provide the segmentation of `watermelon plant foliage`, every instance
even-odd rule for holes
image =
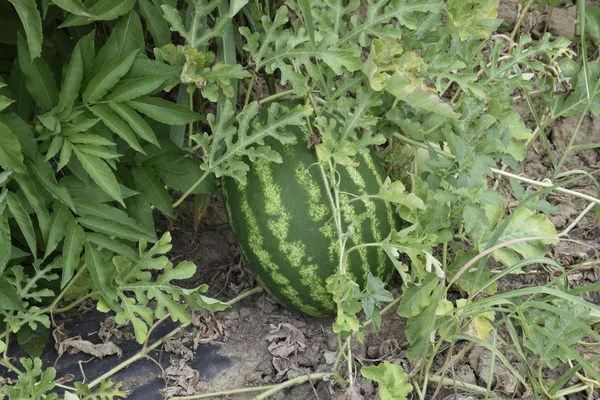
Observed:
[[[43,369],[38,357],[43,346],[31,345],[26,333],[49,338],[53,313],[70,310],[88,298],[102,311],[115,313],[118,324],[131,323],[137,341],[147,350],[149,331],[157,319],[171,318],[187,327],[191,310],[223,311],[229,304],[205,296],[207,285],[185,290],[173,282],[193,276],[197,267],[186,260],[174,265],[169,259],[170,233],[157,236],[154,213],[175,219],[180,205],[192,195],[200,205],[217,192],[217,182],[236,184],[265,197],[254,170],[262,165],[291,162],[284,147],[293,141],[306,142],[312,162],[297,174],[323,189],[334,255],[329,272],[302,295],[322,298],[336,314],[333,330],[340,338],[339,356],[329,375],[344,383],[338,373],[342,360],[347,366],[346,390],[355,390],[353,340],[363,341],[370,326],[378,329],[390,308],[406,319],[407,356],[415,368],[411,372],[388,362],[362,367],[361,375],[378,383],[381,398],[405,399],[413,389],[422,398],[426,394],[432,359],[444,343],[462,341],[489,348],[526,388],[559,395],[562,385],[549,387],[534,376],[522,376],[488,340],[505,323],[520,361],[540,360],[536,367],[575,363],[596,379],[597,372],[572,347],[579,339],[599,336],[591,328],[600,309],[573,295],[558,277],[547,287],[497,294],[497,279],[535,262],[561,266],[543,256],[558,234],[544,213],[555,212],[543,196],[552,189],[525,191],[515,179],[510,185],[520,205],[510,210],[491,182],[497,174],[514,177],[536,135],[513,108],[515,94],[542,91],[544,124],[556,118],[589,112],[596,114],[597,64],[577,65],[567,38],[496,35],[498,1],[426,0],[300,0],[296,1],[202,0],[12,0],[0,2],[0,23],[6,27],[0,41],[0,335],[0,365],[19,375],[15,384],[2,387],[0,398],[56,398],[49,390],[66,389],[64,399],[125,397],[126,393],[104,377],[70,387],[54,385],[55,369]],[[382,202],[398,219],[384,235],[366,242],[354,241],[363,218],[352,209]],[[363,265],[363,280],[348,265],[368,246],[389,260],[402,281],[397,299],[384,279],[367,272],[374,266]],[[360,165],[374,159],[384,165],[388,177],[362,193],[348,184],[348,171],[360,175]],[[14,337],[31,358],[21,360],[24,371],[11,363],[7,346]],[[285,293],[287,282],[275,279],[271,274],[260,279],[272,293]],[[486,263],[492,260],[506,268],[493,278]],[[556,304],[586,321],[578,324]],[[446,298],[450,287],[459,293],[456,302]],[[293,253],[301,248],[293,246],[269,251]],[[263,223],[257,234],[275,234]],[[443,371],[430,379],[444,383]],[[301,184],[297,177],[286,184]]]

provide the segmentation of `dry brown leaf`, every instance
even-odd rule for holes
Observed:
[[[67,374],[63,376],[55,381],[55,382],[59,384],[63,384],[68,383],[73,381],[75,377],[71,374]]]
[[[205,387],[201,380],[200,375],[198,371],[193,369],[187,364],[185,359],[178,359],[171,357],[170,361],[171,365],[166,369],[164,374],[166,385],[166,387],[159,392],[165,397],[183,396],[196,394]]]
[[[107,343],[95,344],[89,341],[83,340],[79,337],[69,338],[60,343],[57,350],[60,358],[64,353],[73,354],[81,352],[88,354],[101,359],[107,356],[116,355],[121,358],[122,354],[122,350],[118,346],[111,342]]]
[[[193,340],[193,349],[196,350],[200,344],[207,344],[212,343],[218,339],[227,336],[224,325],[219,321],[214,314],[206,311],[194,312],[192,316],[192,324],[198,329]]]
[[[131,340],[135,339],[135,335],[131,332],[122,330],[131,323],[128,320],[126,324],[119,325],[113,316],[110,316],[102,322],[98,333],[98,337],[105,343],[111,341],[115,343],[119,343],[125,340]]]
[[[186,361],[192,360],[194,357],[194,352],[189,348],[185,346],[185,343],[189,342],[188,338],[181,337],[174,336],[176,337],[167,338],[164,343],[164,350],[179,356]]]
[[[59,348],[61,343],[68,339],[71,333],[64,328],[64,324],[62,324],[58,326],[53,330],[52,334],[54,341],[54,346],[57,352]]]
[[[353,387],[344,392],[333,397],[336,400],[361,400],[365,398],[359,393],[357,389]]]
[[[270,343],[268,347],[269,352],[274,356],[284,359],[297,352],[305,350],[306,344],[306,340],[303,333],[293,325],[288,323],[283,323],[276,326],[271,324],[271,333],[265,337]]]

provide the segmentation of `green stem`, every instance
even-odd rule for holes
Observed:
[[[65,287],[54,300],[51,305],[42,310],[42,313],[53,312],[58,304],[69,290],[80,277],[87,269],[87,265],[84,263],[80,269],[75,275],[68,283]],[[84,298],[76,304],[78,304],[86,298]]]
[[[362,244],[356,245],[351,247],[346,250],[344,255],[345,257],[352,251],[356,250],[360,248],[371,247],[380,247],[383,245],[380,243],[364,243]]]
[[[4,339],[5,344],[5,348],[3,352],[3,357],[4,359],[8,359],[7,354],[8,354],[8,350],[10,338],[10,331],[8,323],[6,323],[5,328],[5,341]]]
[[[337,205],[335,200],[330,190],[331,186],[328,180],[326,173],[322,164],[318,163],[319,168],[322,176],[323,181],[327,190],[326,190],[330,203],[335,224],[340,242],[343,235],[342,227]],[[342,262],[340,266],[343,273],[345,273],[345,269]],[[343,251],[339,253],[341,258],[343,255]]]
[[[257,73],[257,72],[256,68],[255,71],[254,71],[249,84],[247,88],[247,91],[244,103],[244,108],[249,104],[250,98],[252,91],[253,85],[255,81]]]
[[[339,351],[336,357],[336,359],[334,363],[333,370],[337,371],[340,362],[346,348],[349,344],[349,339],[348,337],[342,346],[340,335],[338,334],[337,339],[338,337],[338,347]]]
[[[225,304],[232,305],[253,294],[262,292],[264,289],[260,286],[258,286],[254,288],[245,292],[230,300]]]
[[[435,375],[429,376],[429,381],[440,384],[443,386],[460,388],[466,390],[478,393],[484,394],[488,393],[487,392],[486,388],[464,382],[449,378]]]
[[[354,388],[354,373],[352,359],[352,342],[351,344],[352,333],[349,337],[349,342],[347,352],[348,352],[347,359],[347,363],[348,375],[351,389],[353,386]]]
[[[192,147],[193,124],[193,122],[190,122],[188,125],[188,148]],[[193,93],[195,92],[190,92],[188,97],[189,101],[189,108],[193,113]]]
[[[205,172],[188,190],[174,203],[173,203],[172,207],[175,208],[182,204],[185,199],[200,185],[209,174],[212,171],[208,170],[210,171],[205,171]]]
[[[327,376],[332,375],[336,375],[336,372],[326,372],[324,373],[315,373],[297,377],[284,382],[271,388],[267,390],[261,394],[253,398],[253,400],[263,400],[276,393],[288,387],[304,383],[313,380],[321,379]]]
[[[69,386],[58,383],[55,383],[55,386],[63,389],[76,392],[77,390],[76,388]]]
[[[433,356],[429,357],[428,361],[425,366],[423,383],[421,391],[423,393],[427,393],[427,388],[429,380],[429,373],[431,369],[433,363],[436,358],[435,356],[438,352],[440,347],[441,347],[442,342],[441,340],[436,343],[434,347]]]
[[[55,309],[51,312],[56,313],[63,313],[72,309],[86,300],[100,294],[100,292],[98,291],[93,291],[71,303],[67,306],[60,308]]]
[[[551,179],[553,180],[560,171],[570,153],[571,149],[578,134],[581,126],[587,114],[588,109],[591,102],[588,102],[588,105],[585,110],[581,114],[576,125],[567,145],[558,163],[555,168]]]
[[[23,372],[13,365],[8,358],[3,358],[5,359],[0,359],[0,365],[2,365],[19,375],[22,375],[23,373]]]
[[[565,398],[565,396],[583,391],[588,390],[590,386],[583,384],[581,385],[572,387],[564,389],[555,393],[556,394],[550,398],[557,399]]]
[[[280,98],[295,94],[294,93],[294,90],[288,90],[286,91],[280,92],[273,95],[267,97],[257,102],[261,105],[268,102],[271,102]]]
[[[253,387],[249,387],[209,393],[188,396],[174,397],[170,397],[170,400],[189,400],[202,399],[214,397],[219,397],[239,394],[258,391],[263,391],[271,389],[277,386],[277,384],[273,385],[269,385]]]
[[[167,314],[155,322],[154,323],[149,329],[146,334],[146,339],[140,352],[147,355],[147,351],[148,343],[150,339],[152,332],[163,322],[170,317],[170,313],[167,313]]]

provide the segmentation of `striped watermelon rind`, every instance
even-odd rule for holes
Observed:
[[[283,156],[283,163],[279,164],[259,159],[250,164],[246,184],[241,184],[233,178],[223,177],[222,188],[229,220],[243,257],[258,281],[271,295],[285,307],[314,316],[328,316],[335,312],[336,306],[326,287],[326,279],[337,272],[339,267],[339,242],[330,204],[314,150],[307,150],[307,138],[310,132],[308,126],[290,126],[285,129],[296,136],[296,141],[285,145],[274,139],[267,139],[264,143]],[[357,244],[382,242],[396,225],[396,220],[391,206],[382,200],[348,202],[354,198],[349,193],[360,196],[377,194],[385,178],[385,173],[379,162],[370,155],[358,155],[357,160],[360,164],[356,167],[337,166],[340,180],[340,197],[344,232],[352,231],[347,243],[347,249]],[[364,288],[369,271],[386,282],[391,276],[393,265],[381,247],[368,246],[348,254],[346,269],[351,278]],[[286,111],[298,104],[297,102],[282,102],[281,111]],[[261,123],[266,123],[267,113],[265,108],[257,117]]]

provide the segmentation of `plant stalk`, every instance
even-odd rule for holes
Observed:
[[[182,204],[185,199],[200,185],[209,174],[212,171],[208,170],[210,171],[205,171],[205,173],[187,190],[172,206],[173,208],[177,207]]]

